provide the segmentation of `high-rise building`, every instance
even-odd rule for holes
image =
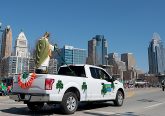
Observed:
[[[29,57],[28,49],[28,45],[26,37],[24,33],[25,32],[21,32],[18,36],[18,37],[15,42],[15,56],[27,58]]]
[[[57,74],[57,60],[55,59],[50,59],[48,69],[48,73],[51,74]],[[35,72],[35,67],[36,69],[35,64],[34,58],[29,58],[29,73],[31,73]]]
[[[103,35],[95,35],[97,36],[93,37],[93,39],[88,41],[88,55],[87,62],[88,64],[97,65],[106,65],[107,59],[108,53],[107,55],[108,51],[108,48],[107,41],[104,37]]]
[[[149,73],[152,74],[165,74],[165,48],[163,47],[163,43],[161,41],[159,34],[155,33],[154,33],[151,41],[148,48],[148,52],[149,68]]]
[[[1,51],[1,59],[5,57],[7,57],[11,56],[12,50],[12,31],[10,26],[7,26],[3,32],[2,35]]]
[[[28,62],[29,62],[28,58],[26,58],[15,56],[8,56],[10,57],[6,57],[2,59],[3,68],[2,69],[1,76],[4,77],[9,78],[7,77],[12,77],[13,75],[25,72],[28,72],[29,71],[29,67]]]
[[[117,53],[109,53],[108,56],[108,64],[111,65],[112,65],[112,74],[114,77],[119,78],[119,76],[122,82],[123,80],[123,71],[126,71],[126,67],[125,62],[121,61],[119,57],[119,54]]]
[[[59,50],[59,54],[55,54],[55,58],[58,60],[58,64],[61,65],[66,64],[64,63],[69,64],[85,64],[86,62],[86,51],[85,49],[75,48],[72,46],[65,45],[64,47]]]
[[[118,53],[109,53],[108,56],[109,59],[114,59],[112,60],[119,61],[120,60],[119,55]]]
[[[126,68],[126,69],[123,73],[123,78],[124,82],[128,82],[133,83],[136,78],[137,78],[136,73],[137,75],[136,70],[136,61],[134,56],[133,53],[124,53],[122,54],[121,55],[121,61],[125,62]]]
[[[34,58],[30,57],[32,58],[29,58],[29,73],[33,73],[35,70],[35,63]]]
[[[133,53],[124,53],[122,54],[121,55],[121,61],[125,62],[127,70],[132,70],[134,67],[135,69],[136,63]]]
[[[48,72],[50,74],[57,74],[57,60],[55,59],[50,59],[49,63]]]
[[[88,51],[87,64],[92,64],[92,65],[96,64],[96,47],[95,49],[96,45],[96,39],[91,39],[93,40],[89,40],[88,43]]]
[[[86,56],[87,58],[86,50],[85,49],[75,48],[74,47],[73,54],[73,64],[85,64],[86,62]]]

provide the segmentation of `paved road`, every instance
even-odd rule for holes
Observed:
[[[71,116],[165,116],[165,92],[161,91],[161,89],[159,88],[147,88],[145,89],[134,89],[126,90],[126,98],[123,106],[121,107],[115,107],[112,102],[101,103],[89,104],[80,104],[80,105],[77,112]],[[34,113],[34,112],[29,111],[25,104],[15,102],[9,99],[7,98],[9,97],[0,97],[0,115],[2,116],[6,116],[25,115],[52,115],[56,116],[58,115],[62,115],[59,106],[51,107],[47,106],[46,105],[42,111]]]

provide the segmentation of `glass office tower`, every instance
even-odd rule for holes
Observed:
[[[73,46],[69,46],[65,45],[64,47],[59,50],[59,54],[55,54],[55,57],[58,61],[59,66],[60,66],[66,63],[67,64],[85,64],[86,62],[86,54],[87,56],[86,51],[85,49],[75,48]]]
[[[97,65],[106,65],[106,59],[107,61],[106,57],[108,56],[107,52],[108,54],[107,47],[107,41],[104,37],[103,35],[96,35],[92,40],[88,41],[88,58],[87,62],[88,64]]]
[[[161,41],[159,34],[155,33],[154,32],[152,40],[149,45],[148,49],[148,53],[149,67],[149,73],[152,74],[165,74],[165,48],[163,47],[163,43]]]

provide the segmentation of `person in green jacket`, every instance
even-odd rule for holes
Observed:
[[[6,86],[2,81],[0,85],[1,87],[2,94],[6,96],[7,94],[7,87]]]

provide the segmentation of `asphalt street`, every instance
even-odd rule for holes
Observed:
[[[73,114],[70,116],[165,116],[165,92],[162,91],[161,88],[141,88],[137,89],[127,89],[126,92],[126,97],[124,103],[122,107],[118,107],[114,106],[112,102],[98,103],[90,104],[86,104],[84,103],[79,105],[79,107],[77,111]],[[59,105],[53,106],[51,106],[45,105],[43,109],[39,112],[30,112],[26,105],[21,102],[16,102],[12,100],[11,101],[8,97],[0,96],[0,116],[6,116],[25,115],[23,116],[32,115],[46,115],[50,116],[50,115],[54,116],[63,115],[60,110],[60,109]]]

